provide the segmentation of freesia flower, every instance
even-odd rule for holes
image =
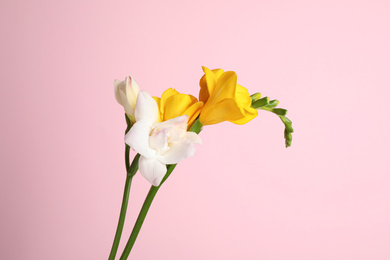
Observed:
[[[175,164],[195,154],[195,143],[201,143],[200,137],[195,133],[191,132],[187,132],[188,115],[179,116],[159,123],[159,110],[156,102],[146,91],[140,91],[138,96],[134,114],[136,123],[132,127],[125,137],[125,142],[137,152],[141,155],[139,161],[139,169],[141,174],[154,186],[159,186],[167,171],[166,164]]]
[[[136,81],[130,76],[128,76],[124,81],[116,80],[114,81],[114,85],[115,97],[118,103],[123,106],[127,115],[132,123],[135,123],[134,111],[136,104],[137,98],[138,92],[139,94],[140,89]]]
[[[199,100],[205,103],[200,114],[199,120],[204,125],[216,124],[224,121],[228,121],[237,124],[244,124],[256,117],[258,113],[256,109],[251,108],[252,100],[246,88],[237,84],[237,76],[235,72],[231,71],[225,72],[222,69],[210,70],[206,67],[202,67],[205,73],[200,82]]]
[[[159,122],[165,121],[182,115],[188,115],[189,119],[188,120],[188,130],[199,115],[202,107],[203,107],[203,102],[199,102],[196,97],[187,94],[183,94],[171,88],[170,88],[162,93],[162,98],[154,97],[158,105],[159,109]]]

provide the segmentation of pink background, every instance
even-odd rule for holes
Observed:
[[[201,134],[204,143],[193,157],[180,164],[157,195],[129,259],[230,259],[299,260],[326,259],[381,260],[390,259],[389,119],[390,69],[390,1],[209,1],[46,1],[7,0],[0,3],[1,52],[1,137],[0,178],[1,227],[0,259],[107,259],[117,223],[125,178],[123,133],[125,128],[124,112],[114,99],[113,81],[131,75],[152,95],[160,95],[169,86],[185,93],[198,94],[202,66],[237,71],[239,83],[253,93],[259,91],[265,96],[279,99],[280,107],[287,108],[295,130],[292,147],[284,149],[283,126],[276,116],[263,111],[248,125],[238,126],[227,123],[206,127]],[[137,173],[132,186],[129,211],[123,237],[127,240],[130,230],[149,187],[148,183]]]

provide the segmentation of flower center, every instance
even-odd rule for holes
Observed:
[[[158,127],[154,127],[151,132],[149,136],[149,147],[157,151],[158,154],[166,153],[169,149],[169,141],[168,143],[169,137],[169,133],[166,128],[159,129]]]

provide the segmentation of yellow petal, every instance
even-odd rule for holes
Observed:
[[[161,103],[159,107],[160,107],[160,111],[162,111],[162,114],[164,110],[165,112],[165,107],[167,103],[167,99],[172,96],[178,94],[179,94],[179,92],[171,88],[170,88],[163,92],[163,93],[161,97]]]
[[[234,120],[238,120],[244,117],[244,115],[240,108],[234,99],[226,99],[221,101],[214,107],[212,103],[207,103],[202,110],[199,118],[200,122],[204,125],[210,125],[215,124],[226,121]]]
[[[213,92],[215,88],[217,81],[219,78],[224,72],[222,69],[218,69],[210,70],[208,68],[203,66],[202,68],[205,74],[202,77],[199,84],[201,88],[199,94],[199,100],[205,103]]]
[[[215,89],[210,98],[210,102],[218,102],[225,99],[233,98],[235,97],[236,89],[237,77],[236,73],[232,71],[229,71],[222,74],[217,83]]]
[[[236,89],[235,97],[238,103],[243,107],[250,107],[252,103],[252,100],[247,89],[246,88],[242,86],[237,84]]]
[[[194,122],[199,115],[203,106],[203,102],[197,102],[195,103],[189,107],[188,107],[184,113],[184,114],[189,116],[188,124],[189,128]]]
[[[168,89],[162,94],[161,99],[155,98],[155,99],[158,104],[160,115],[159,121],[161,122],[178,117],[184,115],[188,115],[189,118],[188,123],[188,128],[192,126],[193,123],[199,115],[200,111],[203,106],[203,102],[199,102],[196,97],[192,96],[193,95],[182,94],[175,90],[171,88]]]
[[[248,108],[250,109],[245,111],[245,116],[243,118],[236,120],[230,120],[230,122],[240,125],[248,123],[250,121],[258,115],[258,111],[256,109],[250,108]]]
[[[192,96],[184,94],[175,94],[177,95],[170,96],[166,101],[164,113],[164,121],[183,115],[187,108],[194,103],[197,102],[196,98]]]

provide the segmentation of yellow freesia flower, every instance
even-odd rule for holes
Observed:
[[[188,122],[188,129],[191,126],[199,115],[201,110],[203,106],[203,102],[199,102],[197,98],[191,95],[179,93],[179,92],[171,88],[169,88],[162,94],[161,98],[153,97],[158,104],[159,112],[159,122],[167,121],[167,120],[175,118],[179,116],[186,115],[189,117]]]
[[[235,72],[231,71],[225,72],[221,69],[210,70],[206,67],[202,67],[205,74],[203,76],[200,81],[200,85],[199,100],[205,103],[200,114],[199,120],[204,125],[216,124],[224,121],[228,121],[237,124],[244,124],[256,117],[258,113],[256,109],[250,107],[252,102],[247,89],[242,86],[237,84],[237,76]]]

